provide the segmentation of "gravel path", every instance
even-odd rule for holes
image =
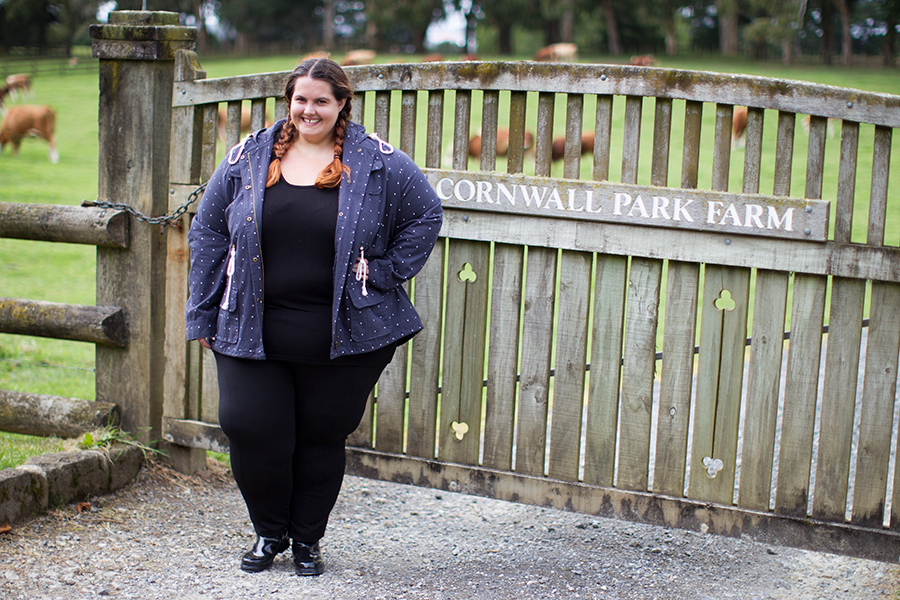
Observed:
[[[900,581],[895,565],[624,522],[348,476],[322,545],[327,571],[319,578],[301,578],[293,575],[289,552],[279,557],[272,570],[257,575],[238,570],[239,557],[252,540],[252,529],[235,483],[221,467],[187,478],[158,465],[143,469],[134,484],[114,494],[94,499],[80,514],[74,505],[37,517],[0,536],[0,598],[7,600],[115,598],[148,600],[161,599],[435,599],[592,598],[601,599],[788,599],[792,600],[893,598]]]

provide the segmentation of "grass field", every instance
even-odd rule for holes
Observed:
[[[0,155],[0,201],[74,205],[96,196],[98,140],[97,115],[99,94],[97,72],[81,73],[58,77],[40,77],[34,80],[33,97],[17,100],[52,105],[57,113],[57,135],[61,161],[55,165],[48,162],[46,144],[37,140],[26,140],[18,157],[12,157],[8,149]],[[95,252],[94,247],[0,239],[0,296],[93,305],[95,296]],[[0,389],[86,398],[94,398],[94,347],[89,344],[0,334]],[[721,59],[681,57],[663,60],[663,67],[738,73],[799,80],[900,95],[900,79],[895,71],[863,68],[847,69],[731,61]],[[296,62],[296,56],[277,56],[241,59],[200,59],[209,77],[216,77],[289,70]],[[871,164],[872,128],[864,128],[861,138],[858,190],[866,190],[866,159]],[[887,243],[898,244],[900,234],[900,194],[893,193]],[[838,144],[831,142],[828,159],[834,168],[826,168],[825,197],[833,197],[836,188]],[[855,221],[854,241],[865,240],[865,202],[859,202],[859,216]],[[792,186],[794,194],[802,194],[805,165],[794,165],[797,174]],[[740,189],[741,164],[738,155],[732,159],[733,189]],[[652,137],[642,142],[642,163],[649,165]],[[895,135],[893,158],[894,173],[900,172],[900,149]],[[763,175],[762,191],[771,190],[772,169]],[[774,136],[774,118],[766,117],[766,137]],[[679,164],[673,164],[670,185],[678,185]],[[622,62],[600,56],[581,59],[585,62]],[[805,151],[805,137],[797,135],[798,157]],[[564,108],[557,108],[556,120],[560,128],[565,119]],[[480,114],[480,98],[473,98],[473,113]],[[679,137],[677,118],[673,123],[673,140]],[[652,119],[652,105],[644,110],[645,119]],[[592,115],[593,107],[586,102],[585,115]],[[644,130],[652,136],[652,127],[645,124]],[[400,132],[398,126],[392,130],[392,138]],[[402,57],[403,61],[415,61],[416,57]],[[712,126],[705,126],[706,133],[712,135]],[[619,165],[612,163],[614,178]],[[704,112],[706,120],[711,123],[712,116]],[[588,173],[590,158],[584,159]],[[502,159],[496,169],[503,170]],[[766,162],[772,167],[775,157]]]

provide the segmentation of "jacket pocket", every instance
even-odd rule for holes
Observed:
[[[370,287],[368,289],[368,295],[363,296],[361,286],[355,282],[347,288],[351,300],[349,313],[350,319],[350,334],[353,341],[361,342],[379,339],[390,334],[391,329],[389,304],[392,304],[392,296]]]
[[[237,287],[234,283],[233,278],[235,267],[236,246],[232,246],[226,268],[226,281],[217,319],[216,338],[223,342],[236,343],[238,338],[239,324],[238,316],[236,312],[237,306]]]

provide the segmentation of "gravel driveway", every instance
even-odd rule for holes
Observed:
[[[271,571],[251,575],[238,570],[239,557],[252,540],[252,530],[241,498],[231,477],[220,466],[188,479],[158,465],[143,469],[134,484],[114,494],[95,499],[79,513],[73,505],[27,521],[0,537],[0,598],[7,600],[115,598],[130,599],[386,599],[532,599],[555,598],[629,599],[787,599],[794,600],[891,598],[900,581],[895,565],[624,522],[446,492],[348,477],[322,544],[327,570],[320,578],[301,578],[293,575],[289,552],[279,557]]]

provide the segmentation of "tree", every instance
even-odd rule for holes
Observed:
[[[366,14],[369,20],[374,26],[376,33],[378,44],[381,48],[411,44],[416,52],[424,52],[427,29],[432,22],[444,18],[445,12],[443,0],[367,0],[366,5]]]
[[[65,49],[66,56],[70,56],[72,46],[77,35],[84,34],[89,25],[97,22],[97,16],[99,0],[58,0],[57,9],[58,22],[53,27],[62,43]]]
[[[739,11],[738,0],[716,0],[719,28],[720,53],[727,56],[733,56],[738,54],[738,23]]]
[[[805,2],[801,0],[748,0],[747,8],[755,15],[750,24],[745,27],[743,33],[744,38],[756,46],[756,59],[764,58],[765,47],[770,44],[780,46],[782,51],[782,59],[785,64],[789,64],[792,60],[792,45],[796,35],[796,31],[805,9]]]
[[[843,66],[850,66],[852,54],[852,39],[850,31],[851,25],[850,9],[852,0],[834,0],[834,4],[840,14],[841,20],[841,62]]]
[[[3,13],[3,19],[0,25],[0,39],[5,47],[21,46],[28,47],[37,47],[43,50],[48,47],[48,32],[50,25],[58,20],[58,8],[49,2],[37,0],[6,0],[2,3]]]

